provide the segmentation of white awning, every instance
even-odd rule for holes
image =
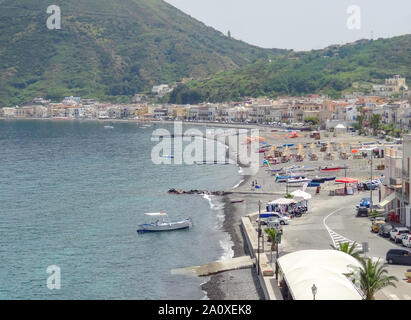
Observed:
[[[281,269],[291,294],[295,300],[313,300],[312,285],[317,286],[316,300],[362,300],[362,295],[350,280],[344,275],[354,271],[350,266],[360,268],[361,264],[356,259],[349,255],[338,250],[303,250],[288,254],[279,258],[278,262]]]
[[[291,205],[289,204],[297,203],[296,201],[292,199],[281,198],[276,200],[275,200],[269,203],[270,204],[287,205]]]
[[[377,205],[381,208],[383,208],[390,203],[390,202],[394,200],[396,196],[396,193],[394,192],[387,197],[381,202]]]

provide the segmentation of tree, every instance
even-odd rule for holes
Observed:
[[[231,31],[229,30],[227,34],[228,38],[231,38]]]
[[[313,125],[317,125],[319,121],[317,117],[308,117],[303,119],[304,123],[311,123]]]
[[[371,116],[370,125],[370,126],[373,130],[373,135],[376,135],[378,129],[380,128],[381,116],[380,114],[374,114]]]
[[[276,229],[267,228],[269,229],[265,229],[265,231],[271,241],[271,262],[272,264],[273,256],[273,251],[277,250],[277,256],[278,254],[278,248],[277,239],[278,241],[280,236],[281,236],[279,232],[278,234]]]
[[[350,243],[348,242],[344,242],[346,243],[339,243],[339,245],[340,246],[336,247],[333,245],[330,246],[335,250],[339,250],[350,255],[360,261],[362,258],[360,255],[361,252],[357,250],[356,251],[357,245],[355,242],[350,246]]]
[[[275,229],[273,229],[267,228],[269,229],[265,229],[265,231],[270,239],[272,243],[271,246],[271,251],[274,251],[275,249],[276,242],[277,238],[277,233]]]
[[[357,121],[360,127],[364,126],[363,125],[364,120],[364,116],[363,115],[359,115],[358,117],[357,115]]]
[[[398,281],[398,278],[388,275],[388,271],[385,264],[380,264],[379,259],[374,262],[370,259],[362,259],[358,261],[362,264],[360,269],[352,267],[354,271],[353,275],[351,275],[352,280],[359,283],[359,286],[364,295],[366,300],[375,300],[375,293],[384,288],[388,286],[396,287],[395,282]]]

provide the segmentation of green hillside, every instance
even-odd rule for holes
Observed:
[[[55,100],[67,95],[73,95],[92,98],[125,100],[137,93],[150,89],[152,85],[177,81],[186,78],[199,79],[223,70],[232,70],[257,60],[286,51],[261,49],[230,38],[194,19],[161,0],[57,0],[52,2],[44,0],[5,0],[0,3],[0,106],[17,104],[39,96]],[[62,14],[62,30],[48,30],[45,23],[50,15],[45,11],[51,3],[60,6]]]
[[[372,84],[383,83],[385,78],[398,73],[411,81],[411,34],[393,38],[374,40],[360,40],[355,43],[342,46],[331,46],[322,50],[315,50],[308,52],[294,52],[272,58],[271,62],[266,59],[261,59],[255,63],[245,66],[241,69],[218,73],[214,77],[201,81],[192,81],[175,89],[169,97],[169,101],[175,103],[196,103],[202,101],[218,102],[239,99],[246,96],[256,97],[261,96],[274,97],[280,95],[302,95],[312,93],[324,93],[334,97],[339,97],[343,92],[360,90],[352,87],[353,83],[364,84],[368,87]]]

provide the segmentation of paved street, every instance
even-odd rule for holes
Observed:
[[[352,196],[332,197],[325,195],[315,195],[311,201],[313,208],[312,212],[301,217],[293,219],[291,225],[284,227],[284,239],[286,240],[281,249],[284,253],[306,249],[329,249],[331,244],[333,244],[332,235],[336,242],[346,239],[351,242],[354,241],[361,245],[364,242],[368,242],[369,248],[368,257],[380,258],[384,263],[386,253],[389,249],[401,246],[379,236],[370,231],[371,221],[367,218],[357,218],[355,215],[355,206],[359,203],[361,198],[370,194],[363,192]],[[397,284],[397,288],[391,287],[385,288],[376,295],[376,299],[387,300],[411,300],[411,284],[407,283],[404,274],[405,270],[411,267],[394,265],[388,265],[389,275],[395,275],[399,280]]]

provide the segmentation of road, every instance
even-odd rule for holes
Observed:
[[[299,250],[310,249],[330,249],[330,245],[334,243],[332,239],[339,241],[345,240],[354,241],[361,245],[364,241],[369,243],[369,252],[365,255],[368,257],[380,258],[384,263],[386,252],[390,249],[402,246],[399,244],[395,244],[388,239],[383,238],[371,232],[371,221],[367,218],[357,218],[355,215],[355,206],[359,203],[361,198],[370,194],[363,192],[351,196],[331,197],[327,195],[314,195],[311,201],[312,205],[312,212],[301,217],[293,219],[290,225],[284,227],[284,235],[285,243],[282,247],[283,254]],[[397,288],[391,287],[384,288],[376,294],[376,299],[381,300],[411,300],[411,284],[406,282],[404,272],[411,267],[394,265],[388,265],[389,274],[396,276],[399,280],[397,284]]]

